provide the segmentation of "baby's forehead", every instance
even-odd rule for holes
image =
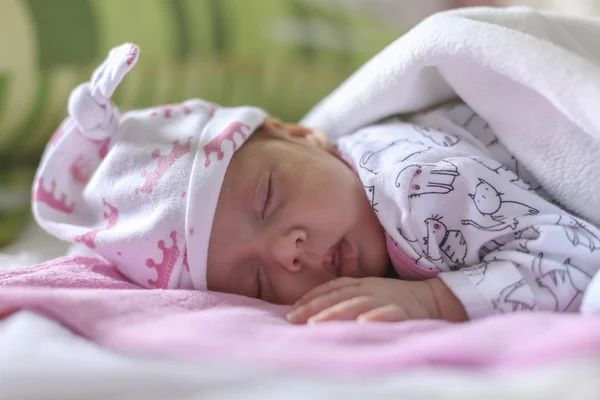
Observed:
[[[261,125],[248,137],[233,155],[233,160],[243,154],[250,153],[256,154],[257,153],[266,153],[270,155],[277,153],[269,144],[276,142],[284,143],[289,141],[272,132],[268,127]],[[267,146],[270,148],[265,148]]]

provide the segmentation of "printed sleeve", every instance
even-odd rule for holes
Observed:
[[[480,135],[478,141],[463,128],[447,131],[392,121],[385,124],[366,128],[338,143],[340,150],[349,159],[359,175],[372,206],[387,234],[387,244],[392,264],[403,279],[425,279],[438,276],[446,283],[464,305],[471,319],[498,313],[534,310],[565,312],[578,310],[585,290],[600,265],[600,230],[561,209],[537,193],[547,196],[525,173],[523,166],[506,152],[502,154],[486,151],[487,146],[472,144],[486,139]],[[420,121],[434,127],[438,120]]]
[[[567,213],[531,191],[525,189],[521,183],[509,174],[498,174],[484,165],[494,161],[472,158],[468,160],[454,160],[462,171],[467,171],[462,176],[468,188],[469,206],[461,213],[460,230],[462,241],[470,246],[471,262],[455,265],[438,275],[461,301],[471,319],[487,316],[493,314],[527,311],[575,312],[579,310],[584,293],[600,265],[600,233],[597,228]],[[440,249],[447,252],[442,243]],[[473,256],[476,250],[477,263]]]

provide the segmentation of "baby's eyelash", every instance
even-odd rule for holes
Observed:
[[[272,202],[273,182],[273,175],[272,172],[269,176],[268,184],[267,189],[267,193],[265,198],[265,202],[263,207],[262,218],[264,219],[266,214],[270,207]]]

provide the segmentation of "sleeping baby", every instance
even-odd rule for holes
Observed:
[[[69,115],[47,146],[33,188],[33,212],[39,224],[51,234],[91,251],[114,264],[129,280],[146,288],[209,290],[248,296],[279,304],[294,305],[287,319],[294,323],[312,323],[330,320],[397,321],[413,319],[440,319],[457,322],[503,313],[526,311],[577,312],[585,289],[600,266],[600,230],[556,206],[531,175],[507,152],[484,121],[463,104],[454,104],[401,119],[393,117],[364,128],[331,144],[325,133],[280,121],[253,107],[224,108],[196,98],[179,104],[121,113],[109,99],[126,74],[138,62],[139,48],[128,43],[112,50],[90,81],[74,90],[69,101]]]

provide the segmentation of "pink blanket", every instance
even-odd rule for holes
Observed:
[[[14,270],[0,270],[0,315],[23,309],[35,310],[58,321],[83,336],[105,346],[123,351],[182,358],[223,360],[338,374],[379,374],[419,366],[445,366],[492,369],[507,368],[558,361],[568,357],[600,355],[600,318],[591,316],[538,314],[509,315],[458,325],[436,321],[420,321],[392,324],[376,323],[364,325],[348,322],[336,322],[313,326],[291,326],[283,317],[287,308],[237,296],[190,291],[143,290],[128,282],[112,267],[93,257],[65,257],[26,269]]]

